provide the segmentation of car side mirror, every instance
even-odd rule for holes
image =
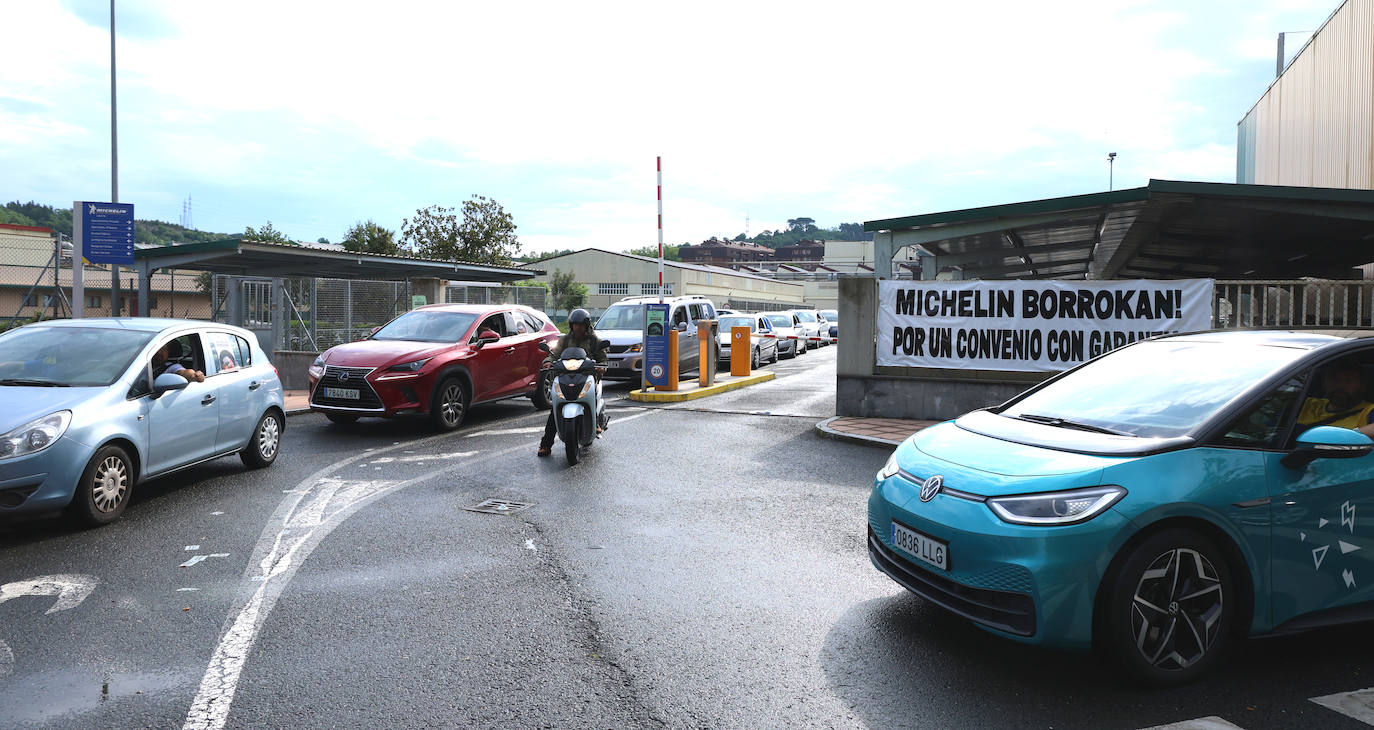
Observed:
[[[599,340],[599,346],[601,350],[605,351],[609,350],[611,346],[611,342],[605,339]]]
[[[688,327],[687,323],[683,322],[680,322],[675,325],[674,329],[677,331],[682,332],[686,331]]]
[[[188,380],[178,375],[170,373],[163,373],[154,380],[152,394],[155,399],[170,391],[181,390],[187,388],[189,384]]]
[[[493,343],[498,341],[502,338],[497,332],[490,330],[483,330],[478,333],[476,341],[474,345],[479,349],[487,344]]]
[[[541,351],[546,353],[550,352],[551,349],[547,341],[541,341],[537,344],[537,348]]]
[[[1332,426],[1317,426],[1304,431],[1297,440],[1295,449],[1280,460],[1287,468],[1302,469],[1317,458],[1360,458],[1374,452],[1374,441],[1364,434],[1356,430]]]

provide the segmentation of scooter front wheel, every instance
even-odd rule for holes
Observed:
[[[569,465],[575,465],[579,462],[581,446],[576,438],[565,443],[565,447],[566,457]]]

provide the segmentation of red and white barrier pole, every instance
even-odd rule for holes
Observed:
[[[658,158],[658,304],[664,303],[664,159],[661,154]]]

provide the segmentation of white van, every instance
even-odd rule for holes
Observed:
[[[595,324],[596,335],[611,342],[608,358],[607,379],[638,380],[643,376],[643,338],[645,303],[659,303],[660,298],[656,296],[634,296],[623,298],[607,308]],[[716,319],[716,310],[710,299],[700,295],[663,297],[662,302],[670,305],[668,322],[678,333],[679,357],[679,375],[700,369],[699,344],[696,322],[702,319]],[[716,359],[714,355],[708,361],[709,367]],[[715,347],[714,339],[706,332]]]

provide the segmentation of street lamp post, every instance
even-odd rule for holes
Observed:
[[[1109,192],[1113,190],[1114,161],[1117,155],[1116,151],[1108,153],[1109,167]]]
[[[111,203],[119,203],[118,188],[117,121],[115,33],[115,0],[110,0],[110,49],[111,61],[110,70],[111,106]],[[112,317],[120,314],[120,268],[118,264],[110,264],[110,294],[111,298],[110,309]],[[79,257],[83,252],[74,252]]]

